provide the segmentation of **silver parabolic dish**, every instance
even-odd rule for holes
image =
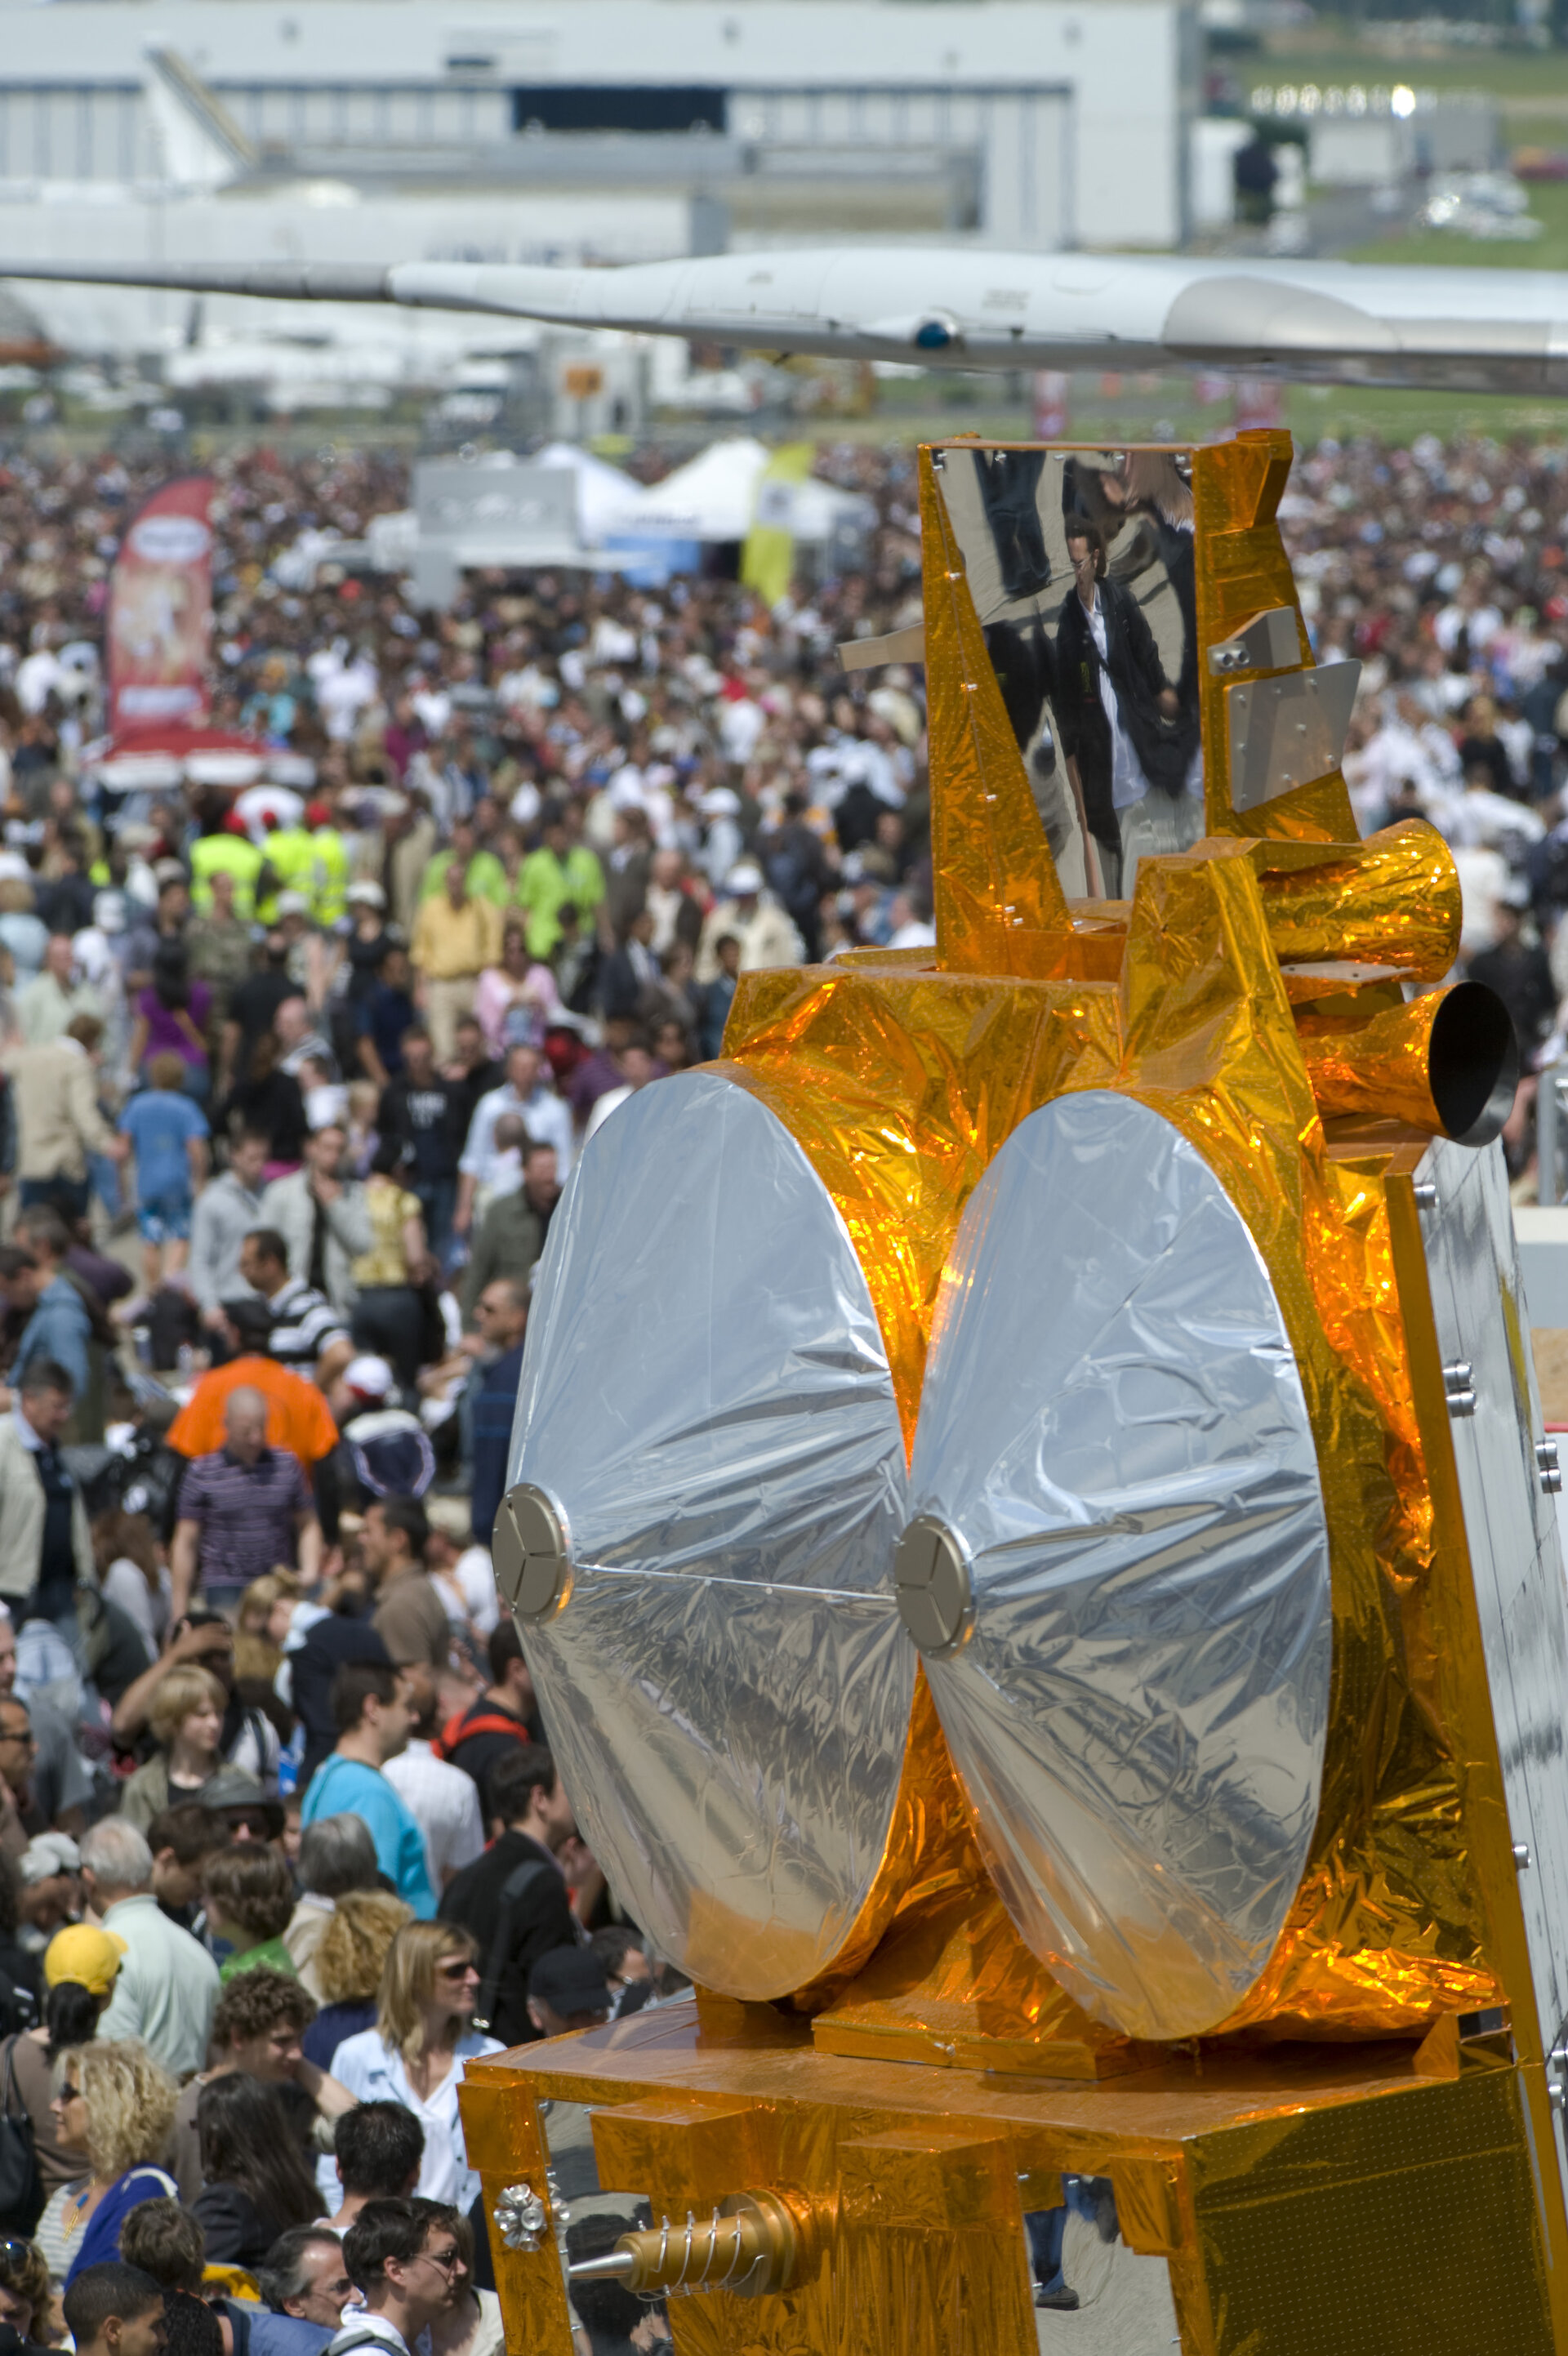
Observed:
[[[520,1630],[553,1745],[585,1837],[632,1917],[701,1984],[746,2000],[786,1995],[831,1965],[852,1931],[886,1849],[908,1731],[916,1661],[892,1599],[891,1553],[908,1512],[904,1451],[889,1367],[868,1290],[843,1218],[788,1130],[744,1088],[701,1072],[650,1086],[619,1106],[587,1143],[554,1217],[530,1319],[509,1484],[532,1483],[535,1529],[553,1512],[570,1558],[564,1606]]]
[[[911,1515],[923,1517],[901,1553],[900,1577],[922,1583],[908,1612],[992,1869],[1023,1937],[1090,2013],[1131,2035],[1166,2040],[1208,2030],[1229,2014],[1262,1974],[1297,1890],[1319,1803],[1331,1658],[1328,1548],[1313,1438],[1297,1366],[1268,1273],[1248,1229],[1201,1155],[1165,1119],[1131,1098],[1099,1090],[1056,1100],[1031,1116],[1004,1146],[969,1203],[944,1276],[910,1472]]]

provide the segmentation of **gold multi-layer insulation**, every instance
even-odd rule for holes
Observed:
[[[1006,1138],[1036,1107],[1078,1089],[1123,1090],[1161,1113],[1197,1146],[1244,1216],[1283,1307],[1312,1414],[1332,1549],[1335,1672],[1321,1808],[1308,1869],[1268,1972],[1227,2027],[1337,2035],[1402,2030],[1498,2001],[1498,1983],[1466,1837],[1466,1753],[1439,1695],[1430,1489],[1416,1430],[1381,1188],[1329,1151],[1325,1114],[1395,1119],[1443,1133],[1427,1079],[1427,1038],[1442,996],[1405,1001],[1393,974],[1432,983],[1453,964],[1461,898],[1454,861],[1432,828],[1410,823],[1360,843],[1342,780],[1326,780],[1264,806],[1267,838],[1240,832],[1211,771],[1206,840],[1188,854],[1146,862],[1131,905],[1063,899],[966,589],[963,564],[927,453],[921,480],[938,949],[744,977],[725,1036],[724,1071],[773,1110],[800,1143],[847,1224],[886,1340],[907,1441],[912,1441],[940,1280],[970,1194]],[[934,1712],[920,1706],[912,1727],[903,1795],[881,1874],[832,1976],[795,1999],[832,2022],[860,2015],[852,1975],[889,1926],[965,1886],[986,1936],[988,2013],[1021,2037],[1060,2005],[1043,1965],[1014,1941],[984,1884]],[[1295,602],[1263,491],[1281,477],[1268,439],[1195,454],[1201,542],[1210,561],[1245,553],[1241,573],[1199,572],[1209,634],[1224,637],[1263,602]],[[1292,1001],[1295,970],[1330,963],[1371,966],[1370,979]],[[908,2010],[961,1996],[974,1951],[966,1944],[945,1973]]]

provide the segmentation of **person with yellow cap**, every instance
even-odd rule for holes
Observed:
[[[47,1989],[81,1987],[100,2002],[100,2009],[108,2003],[128,1944],[124,1938],[98,1925],[81,1922],[59,1930],[46,1950],[43,1967]],[[61,2041],[68,2044],[73,2041],[69,2036]]]
[[[57,1932],[42,1957],[46,1992],[43,2023],[10,2040],[6,2057],[13,2086],[31,2123],[45,2202],[61,2187],[81,2176],[81,2150],[60,2144],[53,2107],[53,2063],[60,2054],[91,2043],[111,1998],[126,1944],[124,1939],[95,1925],[75,1922]]]

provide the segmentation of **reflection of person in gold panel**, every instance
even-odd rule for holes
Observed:
[[[1103,535],[1093,522],[1069,517],[1066,531],[1077,593],[1064,605],[1058,636],[1058,701],[1062,743],[1089,831],[1094,834],[1108,897],[1130,897],[1141,858],[1188,849],[1203,832],[1202,752],[1195,695],[1188,701],[1169,681],[1144,606],[1125,582],[1108,570]]]
[[[1104,541],[1097,525],[1069,517],[1066,539],[1077,592],[1062,606],[1057,643],[1058,710],[1062,743],[1087,830],[1096,841],[1108,896],[1120,897],[1131,887],[1124,871],[1123,819],[1159,787],[1169,799],[1182,793],[1186,758],[1171,727],[1179,712],[1176,691],[1166,680],[1152,633],[1136,599],[1123,584],[1107,577]]]
[[[1190,485],[1183,478],[1171,451],[1137,450],[1127,453],[1118,472],[1102,474],[1098,480],[1111,509],[1120,508],[1133,522],[1133,529],[1112,549],[1119,527],[1114,519],[1107,521],[1108,571],[1112,577],[1130,584],[1155,565],[1163,566],[1180,613],[1183,640],[1176,683],[1181,714],[1196,727],[1197,708],[1197,642],[1195,564],[1195,503]]]

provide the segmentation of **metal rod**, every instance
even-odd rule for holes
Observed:
[[[776,2194],[757,2190],[715,2206],[704,2223],[689,2209],[683,2232],[666,2216],[658,2226],[628,2230],[610,2252],[570,2265],[567,2277],[573,2281],[617,2280],[641,2295],[675,2294],[731,2286],[745,2294],[782,2287],[790,2277],[796,2258],[797,2229],[788,2204]]]
[[[1554,1205],[1559,1200],[1557,1158],[1558,1082],[1562,1066],[1552,1065],[1540,1074],[1536,1101],[1538,1184],[1538,1202],[1542,1205]]]
[[[618,2247],[605,2254],[574,2263],[567,2268],[571,2281],[624,2280],[637,2272],[638,2260],[634,2251]]]

